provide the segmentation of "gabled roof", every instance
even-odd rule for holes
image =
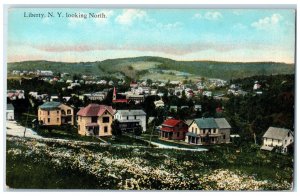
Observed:
[[[60,108],[58,107],[62,104],[59,102],[52,101],[50,102],[46,102],[38,107],[43,110],[48,110],[55,109]]]
[[[164,121],[162,125],[172,127],[176,126],[178,123],[183,122],[181,120],[173,119],[168,119]]]
[[[215,118],[198,118],[194,120],[198,127],[201,128],[218,128],[218,126],[214,119]]]
[[[136,115],[140,116],[144,116],[147,114],[142,110],[117,110],[117,114],[118,113],[123,116]]]
[[[112,115],[114,115],[115,112],[111,106],[102,105],[96,104],[89,104],[87,107],[83,108],[78,111],[77,115],[82,116],[100,116],[106,111],[107,111]]]
[[[218,128],[223,129],[229,129],[232,127],[230,125],[225,118],[215,118],[215,121],[218,126]]]
[[[275,139],[282,140],[286,137],[287,137],[288,134],[291,130],[283,128],[271,127],[269,127],[269,128],[263,136],[265,138]]]

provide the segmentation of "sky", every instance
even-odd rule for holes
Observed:
[[[53,8],[9,8],[8,13],[7,36],[7,62],[13,62],[31,60],[41,60],[73,62],[101,61],[107,59],[142,56],[157,56],[169,58],[176,60],[205,60],[239,62],[254,62],[265,61],[294,63],[295,53],[295,9],[289,9],[107,9]],[[99,17],[89,17],[95,14]],[[42,13],[45,17],[40,17]]]

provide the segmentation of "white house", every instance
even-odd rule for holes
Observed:
[[[269,127],[269,128],[263,136],[263,144],[261,148],[262,150],[266,150],[271,151],[277,146],[278,147],[282,147],[282,152],[284,153],[288,152],[287,147],[294,142],[294,135],[292,131],[288,129],[282,128],[273,127]]]
[[[142,110],[117,110],[117,111],[114,116],[114,119],[116,119],[120,122],[120,126],[122,130],[127,130],[125,131],[133,130],[137,125],[141,125],[144,133],[146,130],[146,113]]]
[[[9,120],[14,120],[14,106],[11,104],[7,104],[6,113],[6,119]]]

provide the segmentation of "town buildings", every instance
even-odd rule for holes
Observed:
[[[228,143],[230,142],[230,133],[231,127],[225,118],[197,118],[199,119],[194,119],[194,120],[190,126],[189,127],[187,135],[186,133],[185,141],[190,144],[203,145],[213,144]]]
[[[53,102],[46,102],[38,107],[38,119],[41,125],[47,125],[45,126],[56,125],[61,125],[65,124],[74,125],[74,112],[73,108],[69,106],[59,102]]]
[[[112,134],[112,130],[111,125],[113,121],[115,112],[111,106],[102,105],[96,104],[89,104],[88,106],[83,108],[78,111],[77,116],[78,133],[81,135],[92,136],[111,136]]]
[[[294,141],[294,134],[291,130],[283,128],[273,127],[269,127],[268,129],[263,136],[263,144],[261,148],[263,150],[271,151],[276,147],[280,148],[282,153],[284,153],[288,152],[288,146],[292,144]]]
[[[186,125],[183,121],[175,119],[166,119],[161,126],[159,136],[161,139],[172,140],[183,140],[185,137],[185,135],[188,130],[188,125]]]
[[[117,111],[114,116],[115,120],[116,118],[120,123],[120,127],[122,131],[131,131],[139,125],[142,127],[143,132],[147,131],[146,130],[146,113],[142,110],[117,110]]]

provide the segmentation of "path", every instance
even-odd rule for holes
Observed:
[[[40,139],[44,137],[38,135],[36,132],[29,128],[25,128],[25,127],[18,124],[17,123],[16,121],[6,121],[6,125],[7,129],[6,130],[6,134],[9,135],[23,137],[25,129],[26,129],[25,137]]]

